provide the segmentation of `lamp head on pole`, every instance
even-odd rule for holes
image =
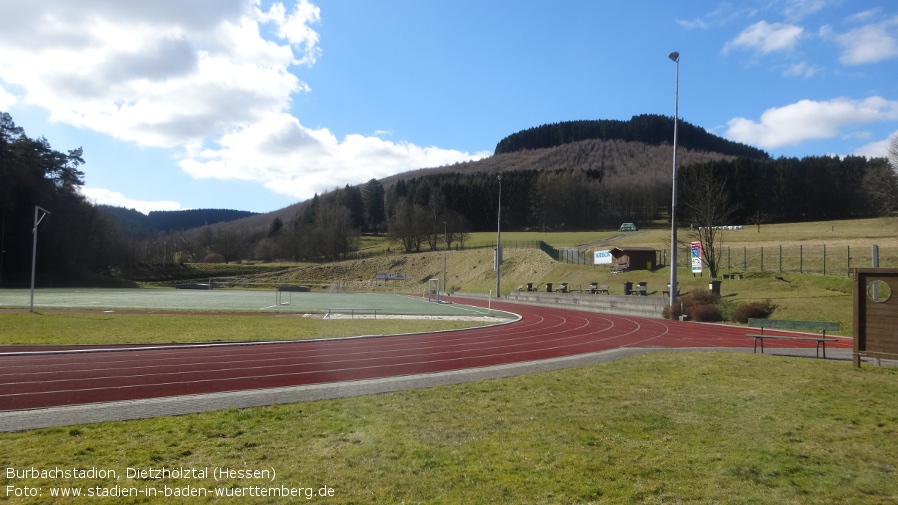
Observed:
[[[669,57],[672,61],[677,62],[678,62],[680,56],[679,52],[675,52],[677,51],[670,53]]]

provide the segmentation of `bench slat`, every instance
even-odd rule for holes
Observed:
[[[840,327],[839,322],[814,321],[778,320],[776,319],[750,318],[747,325],[754,327],[778,329],[804,329],[820,331],[838,331]]]

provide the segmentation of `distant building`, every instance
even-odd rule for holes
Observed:
[[[616,247],[609,250],[614,259],[613,266],[619,269],[630,270],[654,270],[657,266],[657,260],[658,252],[655,248],[639,247]]]

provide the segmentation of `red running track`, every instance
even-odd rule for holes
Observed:
[[[462,369],[560,357],[625,347],[684,348],[752,347],[754,340],[744,337],[745,328],[603,314],[517,304],[493,303],[493,308],[521,314],[521,321],[505,325],[449,332],[367,338],[245,345],[195,346],[113,349],[91,352],[0,355],[0,411],[90,403],[302,385],[375,378]],[[814,343],[769,341],[767,348],[805,345],[813,347]],[[851,348],[850,339],[830,345],[836,348]],[[478,301],[465,301],[473,305],[484,305]]]

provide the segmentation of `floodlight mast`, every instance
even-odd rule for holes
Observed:
[[[501,288],[500,290],[501,278],[501,266],[502,260],[501,237],[501,173],[497,177],[499,187],[497,221],[497,239],[495,260],[496,274],[496,299],[500,298]]]
[[[34,216],[33,239],[32,270],[31,268],[31,280],[30,301],[29,312],[34,312],[34,297],[36,262],[37,236],[38,226],[45,216],[50,214],[50,212],[38,206],[35,206]],[[44,213],[39,216],[39,212],[43,212]]]
[[[670,298],[669,302],[671,317],[673,317],[675,301],[678,293],[677,280],[677,223],[676,219],[677,197],[677,145],[678,115],[678,97],[679,63],[680,55],[677,51],[670,53],[669,58],[676,63],[675,105],[674,126],[673,153],[672,181],[671,220],[671,254],[670,293]]]

